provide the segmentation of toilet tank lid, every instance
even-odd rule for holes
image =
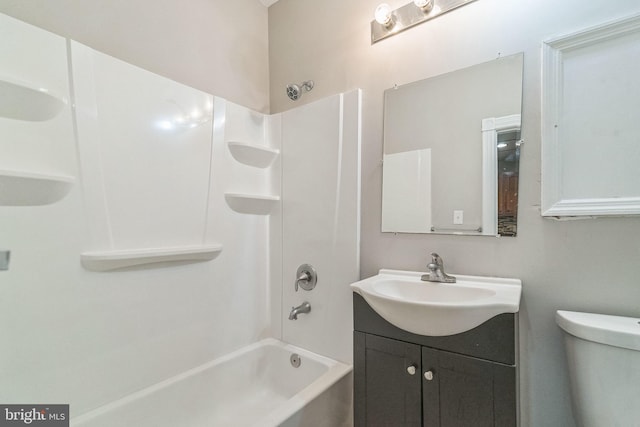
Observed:
[[[559,310],[556,314],[556,323],[566,332],[579,338],[595,342],[633,350],[640,351],[640,318],[636,318],[579,312],[565,311]]]

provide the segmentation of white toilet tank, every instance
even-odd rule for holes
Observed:
[[[579,427],[640,427],[640,319],[634,318],[565,311],[557,311],[556,322],[565,332],[565,346],[568,363],[574,416]]]

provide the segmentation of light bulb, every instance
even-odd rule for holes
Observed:
[[[378,6],[375,11],[374,15],[376,21],[380,24],[385,26],[389,26],[392,21],[391,16],[391,12],[392,12],[391,8],[388,4],[384,3]]]
[[[433,6],[433,0],[414,0],[414,4],[418,7],[426,11],[431,10]]]

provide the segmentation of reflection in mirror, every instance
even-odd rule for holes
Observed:
[[[497,147],[498,169],[498,216],[497,233],[502,236],[515,236],[517,228],[518,185],[519,173],[519,163],[521,139],[519,130],[513,130],[498,134]]]
[[[520,125],[522,94],[522,76],[523,54],[517,54],[394,88],[385,91],[382,226],[384,232],[430,233],[515,236],[517,227],[517,210],[518,166],[520,151]]]

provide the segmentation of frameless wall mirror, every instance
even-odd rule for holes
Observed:
[[[382,232],[425,233],[516,236],[517,214],[521,119],[523,54],[521,53],[427,79],[385,90],[382,225]]]

